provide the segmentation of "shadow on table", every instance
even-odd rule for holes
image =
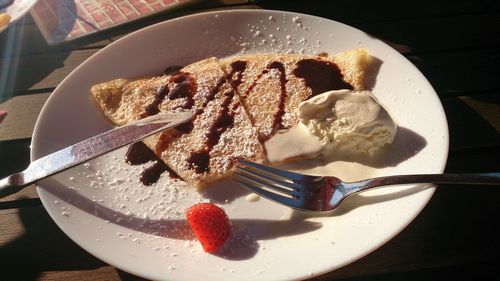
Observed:
[[[0,94],[0,103],[28,90],[36,90],[32,93],[41,92],[47,92],[57,85],[52,84],[54,79],[47,79],[48,75],[59,76],[60,80],[67,74],[57,72],[57,70],[64,67],[72,51],[67,48],[60,48],[48,46],[38,29],[33,29],[32,25],[22,23],[26,20],[22,19],[19,24],[15,24],[0,36],[0,51],[0,67],[2,74],[0,77],[0,88],[2,91]]]
[[[38,201],[37,205],[31,204],[27,206],[19,209],[18,216],[24,231],[19,237],[0,247],[0,259],[2,266],[1,280],[18,280],[29,281],[40,280],[42,274],[47,272],[68,271],[94,270],[108,265],[89,254],[83,250],[63,233],[56,225],[39,203],[38,199],[19,199],[24,202],[31,201]],[[116,271],[120,280],[125,281],[148,281],[147,280],[117,269]]]
[[[66,236],[53,222],[44,209],[40,206],[19,208],[19,215],[20,225],[24,226],[23,232],[19,234],[17,238],[7,243],[0,248],[0,260],[2,264],[2,271],[1,275],[3,280],[38,280],[42,272],[58,271],[89,270],[105,266],[107,265],[84,251]],[[8,225],[4,225],[3,228],[8,227]]]

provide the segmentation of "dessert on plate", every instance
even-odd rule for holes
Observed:
[[[184,67],[174,74],[148,78],[143,78],[132,80],[119,79],[96,85],[91,90],[92,94],[107,116],[118,125],[122,125],[132,121],[156,114],[161,111],[191,110],[195,113],[192,121],[144,140],[145,144],[159,156],[181,178],[194,185],[199,186],[218,179],[226,174],[231,168],[235,160],[240,157],[259,162],[264,160],[263,148],[258,139],[258,135],[241,103],[237,94],[230,84],[216,58],[209,58]]]
[[[188,183],[198,187],[227,176],[239,157],[256,162],[274,162],[271,149],[267,144],[284,131],[292,131],[303,123],[298,108],[308,108],[304,101],[322,99],[319,95],[332,90],[344,90],[355,91],[357,95],[370,95],[364,92],[357,92],[365,89],[364,78],[371,61],[368,51],[364,49],[354,49],[331,56],[325,55],[271,54],[253,54],[237,55],[220,59],[212,57],[191,64],[170,73],[153,77],[130,79],[118,79],[98,84],[92,87],[91,94],[106,116],[118,126],[164,111],[189,110],[194,112],[193,120],[185,124],[148,138],[144,142],[156,155],[178,175]],[[292,155],[276,162],[296,159],[302,155]],[[309,118],[309,123],[314,123],[318,116]],[[335,102],[330,102],[332,107],[326,110],[335,109]],[[345,94],[336,100],[347,100]]]
[[[329,91],[313,97],[300,103],[296,111],[299,123],[291,129],[277,134],[264,143],[267,153],[267,159],[271,162],[284,162],[298,159],[320,157],[335,154],[361,154],[368,158],[384,146],[393,142],[397,131],[397,126],[387,110],[382,106],[371,92],[366,90],[360,91],[344,89]]]

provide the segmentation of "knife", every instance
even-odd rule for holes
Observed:
[[[67,169],[126,145],[133,143],[151,135],[186,122],[192,118],[192,112],[188,111],[180,111],[178,112],[160,113],[120,127],[115,128],[72,145],[33,161],[25,170],[14,174],[0,180],[0,198],[4,197],[17,192],[23,188],[39,180]]]

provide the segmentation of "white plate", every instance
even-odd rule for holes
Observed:
[[[29,10],[37,1],[38,0],[15,0],[13,4],[2,9],[0,9],[0,13],[6,13],[10,15],[11,19],[10,25],[11,24],[12,24],[17,20],[26,14]],[[8,26],[3,26],[5,27],[0,28],[0,32],[7,29]]]
[[[120,150],[39,183],[37,190],[44,205],[53,219],[68,236],[93,255],[121,269],[149,279],[190,280],[266,280],[301,279],[331,271],[362,257],[384,244],[408,225],[427,203],[434,191],[433,186],[400,186],[371,191],[352,198],[336,214],[325,216],[309,216],[297,213],[263,199],[253,203],[246,199],[248,192],[230,182],[209,188],[210,194],[200,194],[164,176],[154,187],[141,186],[137,181],[140,168],[129,166],[123,162],[125,150]],[[356,47],[365,47],[382,62],[372,91],[387,108],[401,127],[395,145],[377,162],[361,164],[353,162],[340,161],[307,169],[312,173],[330,173],[350,178],[389,174],[442,172],[447,158],[448,146],[447,123],[443,109],[435,92],[420,72],[400,54],[380,41],[356,29],[334,21],[306,15],[275,11],[237,10],[200,14],[172,20],[149,27],[118,40],[91,57],[66,78],[52,94],[43,109],[35,128],[32,145],[32,158],[36,159],[50,152],[107,129],[111,126],[91,100],[89,93],[90,85],[120,77],[135,77],[160,73],[169,65],[182,65],[211,56],[226,56],[240,52],[291,51],[308,53],[327,52],[331,54]],[[198,243],[178,234],[185,222],[183,212],[190,205],[205,200],[213,200],[227,211],[233,223],[233,236],[221,255],[205,254]]]

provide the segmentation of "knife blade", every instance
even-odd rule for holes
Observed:
[[[115,128],[72,145],[33,161],[25,170],[0,180],[0,198],[4,197],[17,192],[23,188],[36,181],[55,174],[116,149],[140,140],[151,135],[186,122],[191,119],[193,115],[191,111],[180,111],[178,112],[172,112],[162,113],[142,119],[127,125]]]

